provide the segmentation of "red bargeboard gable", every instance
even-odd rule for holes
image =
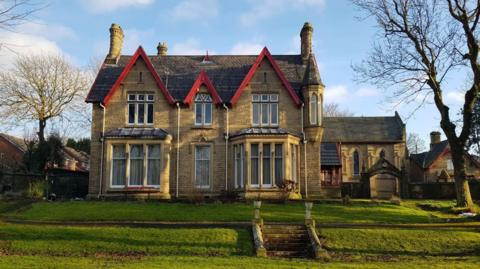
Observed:
[[[143,59],[148,69],[153,76],[159,89],[164,95],[168,102],[173,105],[175,102],[173,98],[167,90],[165,86],[160,77],[159,77],[152,64],[145,52],[140,45],[127,64],[122,72],[107,94],[103,101],[103,105],[107,106],[110,99],[113,95],[116,90],[128,74],[140,56]]]
[[[292,99],[297,106],[301,106],[302,102],[293,88],[286,78],[278,65],[266,47],[264,47],[260,54],[257,57],[255,61],[245,77],[233,96],[230,101],[232,106],[234,106],[240,97],[243,91],[248,84],[251,80],[257,69],[265,57],[269,62],[282,83],[289,93]]]
[[[208,75],[202,70],[197,77],[194,83],[188,93],[183,102],[186,104],[190,106],[200,86],[205,85],[208,91],[211,95],[213,99],[214,104],[218,105],[222,103],[222,100],[218,94],[217,90],[215,88],[208,77]]]

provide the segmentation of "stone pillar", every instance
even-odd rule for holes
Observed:
[[[160,192],[161,190],[161,197],[165,199],[170,199],[171,197],[169,192],[170,186],[170,164],[171,160],[170,156],[171,150],[171,144],[172,137],[168,134],[165,145],[164,143],[163,146],[163,168],[160,175],[161,181]]]

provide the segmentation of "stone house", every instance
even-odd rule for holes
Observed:
[[[417,154],[410,154],[410,182],[416,182],[432,183],[435,182],[454,182],[454,169],[449,144],[447,140],[441,140],[441,133],[435,131],[430,133],[430,148],[428,151]],[[474,156],[465,153],[466,169],[467,177],[471,179],[480,179],[480,162],[477,161]]]
[[[306,22],[300,32],[301,52],[294,55],[271,55],[266,47],[257,55],[197,55],[187,56],[167,55],[167,45],[159,42],[157,55],[147,55],[140,46],[133,55],[121,55],[124,33],[119,25],[113,24],[110,30],[110,50],[86,99],[92,106],[91,157],[89,198],[108,197],[157,198],[186,197],[194,195],[213,196],[234,192],[244,198],[284,199],[289,198],[339,197],[342,179],[355,181],[360,169],[366,169],[376,161],[375,156],[382,153],[400,168],[405,157],[405,136],[404,125],[399,117],[323,118],[324,88],[312,49],[313,26]],[[359,132],[357,126],[364,133],[362,137],[348,135]],[[328,139],[322,144],[324,131]]]

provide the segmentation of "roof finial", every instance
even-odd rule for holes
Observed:
[[[203,59],[202,62],[210,62],[209,53],[208,55],[208,50],[206,50],[206,54]]]

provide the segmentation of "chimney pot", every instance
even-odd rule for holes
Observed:
[[[167,44],[166,42],[159,42],[158,46],[157,47],[157,55],[160,56],[166,56],[167,54],[168,49]]]

